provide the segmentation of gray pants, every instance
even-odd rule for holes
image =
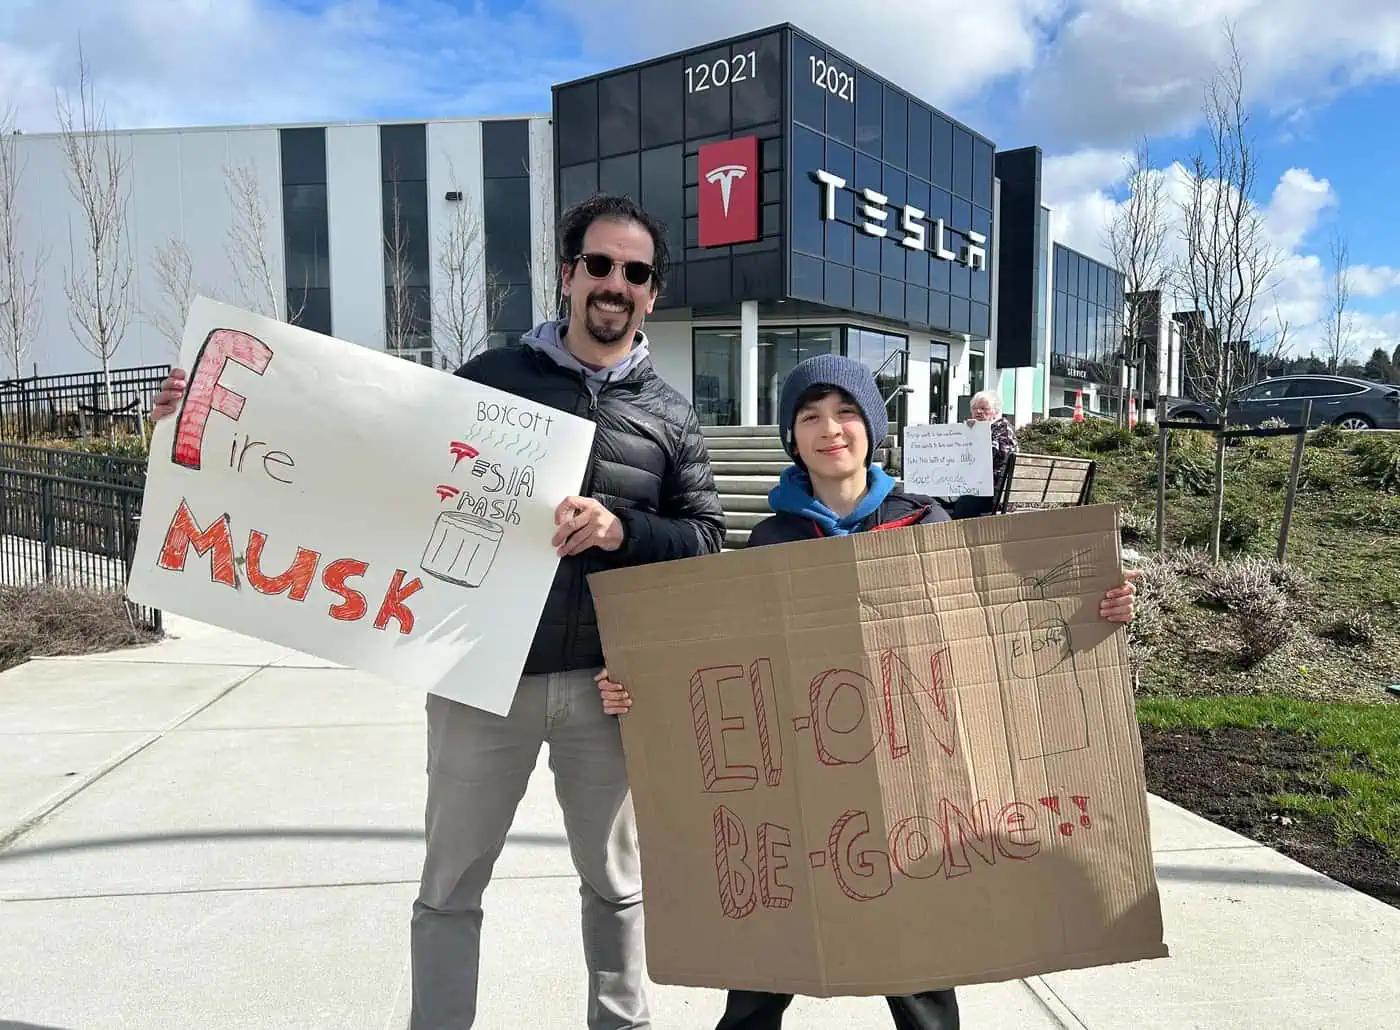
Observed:
[[[426,810],[427,853],[412,919],[413,1030],[457,1030],[472,1026],[476,1011],[483,894],[544,740],[550,743],[550,761],[574,865],[581,878],[583,944],[588,973],[588,1028],[598,1030],[651,1027],[645,995],[640,870],[633,813],[617,719],[603,713],[592,671],[523,677],[509,715],[503,718],[433,695],[428,695],[428,796]],[[516,984],[512,989],[526,995],[528,985]]]

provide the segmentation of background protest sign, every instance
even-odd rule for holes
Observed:
[[[507,713],[558,561],[551,544],[556,506],[581,486],[595,427],[586,420],[387,355],[200,298],[192,307],[180,355],[190,381],[180,414],[156,424],[129,595],[132,599],[302,650],[500,714]]]
[[[1123,631],[1097,616],[1102,593],[1120,581],[1116,509],[1104,505],[802,542],[592,576],[609,669],[635,698],[622,726],[642,850],[649,971],[657,982],[813,994],[895,994],[1166,955],[1150,848],[1142,761]]]
[[[962,423],[908,426],[905,431],[903,455],[905,488],[910,492],[935,497],[951,498],[967,495],[990,497],[993,493],[993,477],[990,423],[978,422],[970,427]]]

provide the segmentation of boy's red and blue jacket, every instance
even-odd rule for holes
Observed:
[[[813,496],[809,478],[798,466],[792,466],[784,472],[778,485],[769,493],[769,503],[775,514],[761,522],[752,531],[748,543],[750,547],[868,531],[880,531],[950,521],[949,515],[936,500],[919,495],[894,493],[895,481],[879,468],[871,468],[867,494],[855,511],[842,519]]]

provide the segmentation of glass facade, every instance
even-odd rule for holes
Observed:
[[[426,125],[381,125],[380,130],[386,348],[403,356],[432,359],[429,236],[427,189]]]
[[[790,296],[903,322],[986,339],[990,334],[993,144],[804,35],[794,32],[791,39]],[[841,181],[819,179],[819,170]]]
[[[906,337],[853,326],[832,325],[828,326],[761,326],[759,332],[758,424],[777,424],[782,385],[798,362],[820,354],[841,354],[860,361],[873,371],[882,396],[891,399],[889,410],[892,425],[902,426],[906,420],[906,396],[895,392],[905,381],[908,341]],[[739,425],[741,406],[739,361],[740,331],[738,327],[696,329],[693,334],[693,399],[703,425]],[[941,346],[946,368],[947,346],[935,344],[935,351]]]
[[[533,311],[531,279],[531,231],[528,121],[521,120],[482,122],[484,214],[484,240],[487,280],[491,287],[488,317],[488,347],[499,347],[515,341],[532,327]]]
[[[1053,317],[1051,363],[1052,374],[1109,383],[1118,382],[1118,356],[1122,350],[1124,295],[1122,275],[1112,268],[1060,244],[1055,244],[1053,251]]]
[[[332,332],[329,262],[325,130],[321,128],[279,130],[283,219],[286,310],[289,321],[315,331],[328,334]]]
[[[673,266],[657,307],[719,307],[745,300],[775,300],[784,298],[782,201],[784,157],[782,65],[784,32],[770,32],[692,51],[614,73],[556,87],[554,97],[557,210],[561,212],[599,191],[631,196],[665,225]],[[759,241],[739,245],[699,248],[698,151],[704,143],[748,136],[760,139],[759,197],[761,235]]]

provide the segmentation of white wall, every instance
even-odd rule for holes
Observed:
[[[151,314],[168,307],[155,278],[155,254],[173,237],[183,241],[192,259],[194,285],[200,293],[247,306],[249,299],[239,292],[225,248],[232,211],[225,185],[225,167],[236,163],[253,168],[267,221],[267,251],[279,297],[284,286],[279,143],[276,129],[191,129],[117,134],[117,144],[128,161],[127,239],[132,261],[131,316],[125,337],[112,358],[117,367],[173,361],[174,349],[155,328]],[[64,290],[65,271],[83,265],[81,214],[69,191],[60,138],[53,135],[24,135],[17,140],[25,167],[19,188],[23,215],[21,242],[26,252],[41,249],[47,256],[39,297],[43,320],[31,359],[42,375],[92,370],[99,360],[84,349],[69,324],[69,305]]]
[[[429,220],[433,227],[429,247],[432,269],[430,287],[435,305],[444,294],[446,282],[438,264],[442,248],[440,235],[447,220],[454,216],[458,204],[465,205],[467,219],[477,228],[471,267],[485,271],[481,125],[480,121],[428,122],[426,134]],[[479,315],[479,326],[472,339],[484,342],[486,334],[485,315],[483,310]],[[445,193],[459,190],[463,195],[461,202],[448,202]]]
[[[693,365],[692,324],[688,321],[648,321],[643,328],[648,339],[653,366],[660,377],[689,400],[693,400]]]
[[[559,272],[555,258],[556,250],[555,236],[557,216],[554,209],[552,124],[549,118],[535,118],[530,120],[529,132],[531,192],[531,268],[534,320],[537,324],[557,317],[554,302],[558,294]]]
[[[914,390],[905,397],[909,424],[916,425],[928,424],[930,420],[931,390],[931,339],[929,335],[910,330],[909,337],[907,384]]]
[[[332,332],[336,337],[376,349],[383,349],[385,333],[385,285],[383,255],[383,197],[378,125],[329,126],[325,134]]]

